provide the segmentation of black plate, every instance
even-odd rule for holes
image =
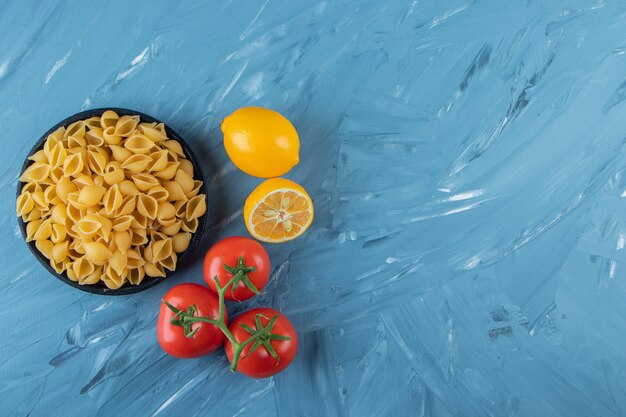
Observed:
[[[35,241],[27,242],[28,247],[35,257],[45,268],[51,274],[64,283],[80,290],[95,294],[108,295],[123,295],[135,293],[148,289],[170,277],[176,271],[166,271],[166,276],[154,278],[146,277],[138,286],[126,283],[118,289],[110,289],[101,281],[92,285],[81,285],[71,280],[64,274],[58,274],[51,266],[48,259],[43,256],[35,246]],[[84,111],[73,115],[61,121],[44,133],[29,152],[28,157],[42,148],[45,141],[49,135],[60,127],[69,125],[74,122],[87,119],[94,116],[100,116],[107,110],[113,110],[119,115],[139,115],[142,122],[151,122],[161,123],[161,121],[137,111],[121,108],[101,108]],[[189,145],[173,130],[165,124],[166,131],[168,138],[176,140],[180,143],[186,156],[192,163],[194,167],[194,179],[200,179],[204,182],[198,194],[207,194],[206,185],[201,166],[198,162]],[[201,239],[205,228],[206,218],[206,213],[198,219],[198,229],[193,233],[188,249],[178,256],[177,270],[188,261]],[[18,216],[18,223],[25,242],[26,239],[26,223]],[[20,176],[33,161],[26,159],[20,172]],[[23,183],[18,180],[17,196],[20,195]]]

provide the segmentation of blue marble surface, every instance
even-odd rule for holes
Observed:
[[[14,0],[0,2],[0,271],[0,416],[543,416],[626,416],[626,180],[624,176],[626,120],[626,3],[615,0],[501,1],[436,0],[424,1],[218,1],[99,2]],[[36,263],[21,239],[13,209],[18,170],[33,142],[52,124],[82,109],[108,106],[130,107],[162,119],[186,138],[205,161],[206,180],[211,187],[208,231],[193,263],[164,283],[132,297],[104,297],[83,293],[57,282]],[[160,297],[177,282],[201,282],[202,253],[221,237],[246,233],[242,218],[243,201],[260,180],[242,174],[227,160],[218,126],[223,117],[244,104],[271,107],[290,117],[301,135],[301,163],[287,176],[307,187],[316,204],[316,220],[307,234],[294,242],[268,247],[275,268],[263,296],[230,310],[232,314],[255,305],[273,306],[291,318],[300,333],[300,354],[288,370],[272,379],[254,380],[229,372],[223,353],[185,362],[165,355],[156,342],[155,325]]]

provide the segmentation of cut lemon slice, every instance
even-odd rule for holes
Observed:
[[[314,214],[313,203],[305,189],[296,183],[282,178],[272,178],[261,183],[247,198],[244,208],[244,219],[249,232],[253,237],[264,242],[277,243],[291,240],[303,234],[313,221]]]

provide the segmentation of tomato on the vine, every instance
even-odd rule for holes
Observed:
[[[268,281],[271,270],[269,255],[262,245],[255,240],[243,237],[234,236],[223,239],[210,248],[204,259],[204,277],[207,284],[215,293],[218,293],[214,279],[216,275],[221,286],[225,287],[232,278],[234,283],[223,296],[227,299],[233,301],[242,301],[250,298],[261,291]]]
[[[219,314],[219,308],[218,297],[206,287],[193,283],[185,283],[173,287],[164,295],[160,310],[157,325],[157,335],[159,343],[164,350],[171,355],[180,358],[193,358],[202,356],[215,351],[223,344],[225,336],[221,330],[213,324],[204,322],[183,322],[180,318],[185,316],[190,317],[200,316],[217,318]],[[226,311],[223,322],[227,323]]]
[[[255,378],[264,378],[277,374],[286,368],[293,360],[297,352],[298,342],[296,331],[290,321],[278,311],[268,308],[256,308],[245,312],[234,319],[229,326],[230,331],[237,342],[241,344],[251,337],[257,330],[266,329],[256,340],[243,346],[236,369],[243,374]],[[232,364],[235,353],[232,343],[227,339],[225,343],[225,353]]]

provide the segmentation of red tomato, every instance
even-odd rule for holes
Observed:
[[[196,333],[191,337],[185,336],[185,327],[174,325],[169,321],[177,314],[162,302],[161,304],[157,325],[157,334],[159,343],[164,350],[171,355],[180,358],[196,358],[214,352],[222,345],[225,337],[221,330],[213,324],[200,322],[190,324],[189,330]],[[162,298],[175,308],[187,312],[191,306],[195,306],[194,316],[208,316],[213,319],[217,319],[219,312],[219,304],[218,297],[205,287],[194,283],[187,283],[173,286]],[[227,324],[227,317],[225,312],[224,320]]]
[[[276,374],[287,368],[296,355],[298,344],[296,331],[290,321],[278,311],[268,308],[256,308],[245,312],[234,319],[229,328],[235,339],[240,343],[249,338],[252,334],[241,325],[247,326],[251,330],[258,330],[256,322],[257,315],[261,315],[260,320],[262,327],[267,328],[270,321],[274,316],[279,315],[272,327],[271,334],[277,336],[275,341],[273,336],[263,338],[262,342],[270,344],[279,359],[275,359],[263,344],[259,344],[250,355],[249,351],[254,346],[254,342],[245,346],[240,357],[237,370],[243,374],[253,378],[265,378]],[[225,351],[228,358],[232,364],[234,353],[234,349],[228,338],[225,342]],[[278,340],[286,337],[291,340]]]
[[[225,298],[232,301],[242,301],[250,298],[255,295],[254,288],[260,292],[267,283],[271,270],[269,255],[262,245],[253,239],[235,236],[223,239],[211,247],[204,258],[204,277],[207,284],[213,291],[217,293],[214,277],[217,276],[222,288],[235,276],[235,281],[232,287],[225,292]]]

